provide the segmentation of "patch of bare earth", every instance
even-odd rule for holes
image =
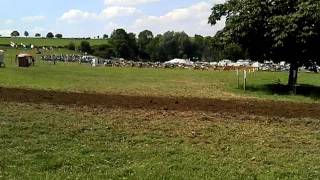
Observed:
[[[184,112],[198,112],[215,113],[233,115],[237,116],[242,115],[249,115],[271,117],[296,118],[311,118],[320,119],[320,104],[285,102],[280,102],[263,100],[243,99],[230,99],[226,100],[220,99],[198,98],[174,97],[160,97],[138,96],[113,95],[105,94],[100,94],[78,93],[37,90],[33,90],[9,88],[0,88],[0,102],[7,102],[30,103],[40,104],[43,103],[47,104],[73,106],[84,107],[82,106],[97,108],[118,108],[132,110],[158,110]]]

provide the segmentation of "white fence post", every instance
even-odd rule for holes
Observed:
[[[244,86],[243,84],[244,91],[246,91],[247,77],[247,72],[248,71],[244,70]]]
[[[240,77],[239,70],[238,68],[236,74],[237,72],[237,86],[239,90],[240,87]]]

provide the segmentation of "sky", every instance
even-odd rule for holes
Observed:
[[[159,34],[168,31],[183,31],[192,36],[196,34],[207,36],[211,36],[224,27],[225,21],[223,20],[214,26],[207,24],[210,13],[210,9],[216,4],[224,2],[226,0],[28,0],[27,2],[19,0],[0,0],[1,5],[0,18],[0,35],[4,36],[8,36],[13,30],[17,30],[21,33],[28,31],[32,37],[36,33],[40,33],[45,36],[47,32],[60,33],[67,37],[92,37],[105,34],[110,35],[114,29],[123,28],[130,32],[138,33],[146,29],[151,30],[155,34]]]

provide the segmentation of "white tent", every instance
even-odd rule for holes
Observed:
[[[261,68],[262,66],[262,64],[258,62],[253,62],[251,66],[251,67],[256,68]]]
[[[218,62],[218,66],[224,66],[222,67],[227,66],[233,66],[233,62],[230,60],[222,60]]]
[[[194,64],[195,63],[189,60],[181,59],[173,59],[164,63],[165,64],[173,64],[186,65],[190,66]]]
[[[238,67],[243,66],[241,67],[246,67],[250,66],[251,61],[249,60],[238,60],[235,64],[234,62],[234,66]]]
[[[210,62],[210,65],[213,66],[217,66],[218,64],[218,62]]]
[[[278,64],[281,66],[286,66],[286,62],[284,61],[282,61]]]

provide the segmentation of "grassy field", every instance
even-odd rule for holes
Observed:
[[[114,108],[68,105],[57,105],[42,103],[25,103],[17,102],[0,102],[0,154],[0,179],[320,179],[320,119],[274,117],[267,114],[260,116],[254,114],[213,112],[181,111],[154,109],[127,109],[123,107]],[[12,59],[18,53],[25,50],[6,49],[6,68],[0,68],[0,87],[11,87],[76,92],[87,92],[147,96],[196,97],[225,99],[252,98],[302,102],[319,102],[318,86],[320,86],[320,75],[309,73],[299,73],[299,83],[313,85],[312,93],[293,96],[276,94],[265,87],[269,84],[285,83],[287,79],[287,72],[260,72],[248,75],[248,92],[237,88],[236,72],[223,72],[171,69],[108,68],[104,67],[93,68],[88,65],[72,63],[59,63],[55,65],[37,60],[35,67],[18,68]],[[44,53],[51,54],[75,54],[71,51],[55,49]],[[35,50],[25,52],[34,54]]]
[[[35,46],[52,46],[56,47],[65,46],[72,42],[77,46],[79,46],[82,40],[83,41],[87,41],[92,45],[96,45],[107,44],[109,43],[108,40],[102,39],[80,39],[66,38],[60,39],[52,38],[54,39],[38,38],[27,38],[19,37],[15,38],[7,37],[0,37],[0,46],[3,45],[10,45],[10,42],[13,42],[17,44],[23,43],[27,45],[29,44],[33,44]]]
[[[10,52],[11,56],[7,56],[6,63],[8,68],[0,69],[0,86],[42,89],[50,90],[80,92],[89,92],[134,95],[169,96],[184,96],[214,98],[227,98],[254,97],[278,100],[286,100],[310,102],[318,102],[319,96],[317,87],[309,94],[303,94],[295,96],[287,95],[280,95],[275,92],[268,91],[263,85],[276,83],[280,81],[285,84],[287,80],[287,72],[260,72],[248,75],[248,91],[244,92],[237,88],[237,80],[235,72],[223,72],[170,69],[156,69],[120,68],[107,68],[103,67],[93,68],[88,65],[58,63],[56,66],[46,62],[37,61],[36,66],[27,69],[15,67],[14,59],[14,52]],[[320,75],[309,73],[299,73],[299,83],[312,85],[316,87],[320,85]],[[60,52],[64,54],[69,52]]]
[[[22,48],[15,49],[7,47],[1,46],[0,45],[0,50],[4,50],[5,52],[5,57],[6,61],[9,66],[12,64],[11,61],[15,61],[14,60],[17,54],[25,53],[30,54],[39,59],[41,55],[51,55],[55,54],[58,55],[62,55],[69,54],[67,55],[76,54],[80,54],[80,52],[76,51],[69,50],[64,48],[55,48],[52,50],[41,50],[41,54],[37,54],[37,50],[35,49],[20,49]]]
[[[316,179],[320,177],[320,137],[319,132],[320,124],[318,120],[305,119],[301,120],[252,116],[207,114],[187,112],[172,112],[113,109],[94,109],[57,106],[8,103],[0,103],[0,159],[0,178],[7,179]]]

